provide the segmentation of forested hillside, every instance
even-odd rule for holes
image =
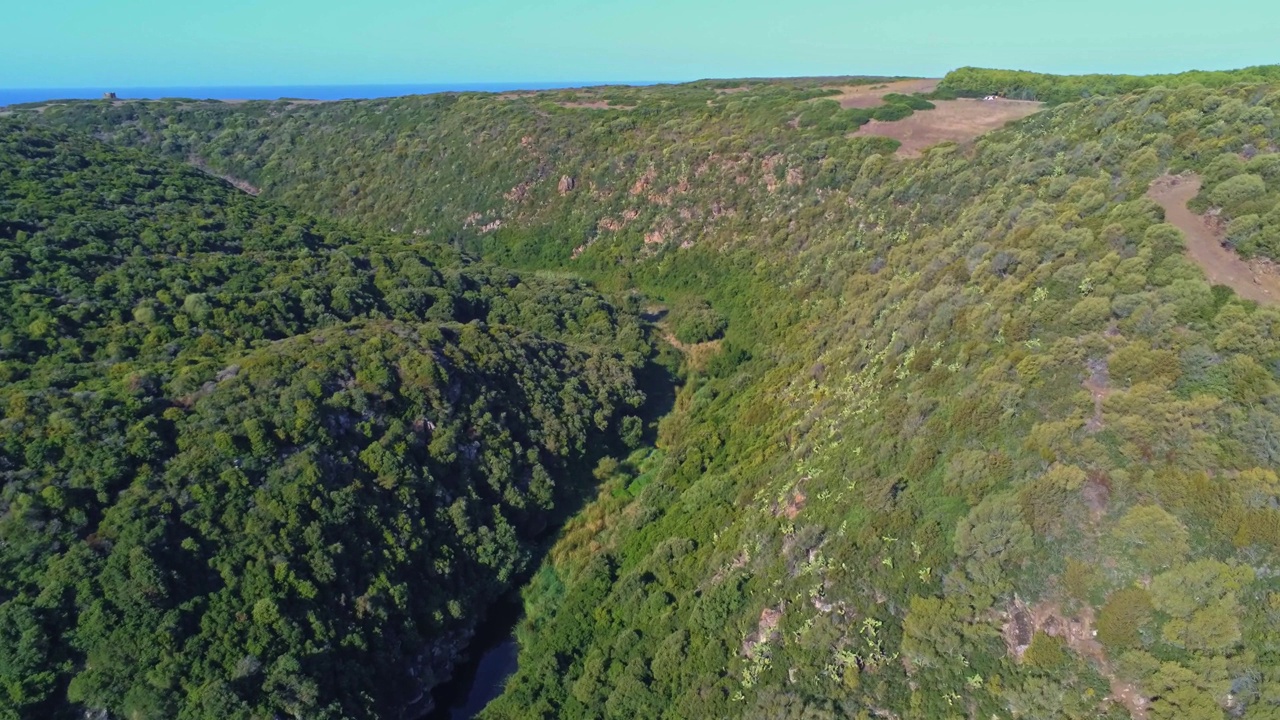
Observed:
[[[498,95],[462,94],[314,104],[167,101],[152,103],[75,103],[25,111],[31,119],[84,130],[116,143],[150,149],[247,183],[265,196],[318,214],[337,215],[422,237],[501,237],[500,244],[560,265],[600,239],[622,241],[627,255],[696,238],[703,227],[754,235],[746,216],[767,201],[759,188],[787,194],[840,187],[868,154],[894,149],[896,142],[883,138],[848,138],[876,109],[844,108],[834,99],[845,80],[828,86],[817,81],[677,86]],[[888,104],[899,118],[928,103],[912,95]]]
[[[484,718],[1227,718],[1280,718],[1280,307],[1241,300],[1228,288],[1209,284],[1147,188],[1166,173],[1199,172],[1206,189],[1192,206],[1213,215],[1241,253],[1276,258],[1280,91],[1251,69],[1203,83],[1194,78],[1107,87],[1080,78],[1050,78],[1036,96],[1056,105],[969,144],[943,144],[910,161],[893,157],[894,142],[854,135],[824,82],[731,84],[504,96],[467,95],[314,105],[82,104],[47,108],[37,120],[92,130],[123,144],[151,148],[254,184],[268,198],[419,237],[444,237],[507,263],[583,274],[606,286],[666,298],[674,312],[663,322],[699,341],[725,332],[711,359],[694,367],[657,434],[657,450],[639,463],[617,454],[597,466],[601,493],[568,523],[526,590],[519,670]]]
[[[994,94],[1020,99],[1035,100],[1056,104],[1098,96],[1113,96],[1157,87],[1172,88],[1188,85],[1196,85],[1212,88],[1222,88],[1240,84],[1280,83],[1280,65],[1267,65],[1229,71],[1196,71],[1159,75],[1136,75],[1102,74],[1066,76],[1020,71],[966,67],[950,72],[939,87],[964,97],[979,97]]]
[[[427,241],[351,232],[262,202],[192,169],[74,135],[2,122],[0,131],[0,478],[0,716],[79,718],[86,708],[130,718],[390,717],[445,677],[487,606],[527,577],[545,534],[588,496],[596,457],[638,443],[644,432],[636,374],[652,352],[638,317],[575,282],[527,277],[475,263]]]
[[[1010,717],[1271,718],[1280,713],[1280,589],[1275,562],[1280,545],[1276,386],[1280,314],[1209,286],[1181,253],[1182,240],[1144,191],[1165,170],[1199,169],[1216,179],[1274,156],[1280,93],[1253,86],[1221,93],[1193,86],[1061,106],[980,141],[970,154],[944,146],[911,163],[868,158],[847,187],[794,210],[822,221],[763,227],[751,251],[776,272],[776,292],[732,301],[766,315],[799,306],[795,323],[749,349],[755,358],[729,378],[703,378],[688,386],[662,437],[669,462],[636,499],[600,502],[573,525],[530,591],[521,670],[486,717]]]

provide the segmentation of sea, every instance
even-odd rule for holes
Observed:
[[[360,99],[454,92],[501,92],[574,88],[607,85],[624,85],[641,86],[657,84],[653,82],[635,82],[574,81],[570,82],[527,82],[432,84],[341,85],[241,86],[110,87],[22,89],[0,89],[0,106],[65,99],[100,99],[108,92],[113,92],[121,99],[153,99],[168,98],[234,100],[274,100],[283,98],[325,100]]]

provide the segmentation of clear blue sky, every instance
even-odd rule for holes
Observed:
[[[1271,0],[665,0],[7,0],[3,13],[4,37],[0,44],[0,88],[40,87],[329,84],[611,80],[673,80],[718,77],[859,74],[937,75],[959,65],[1001,66],[1057,72],[1115,71],[1142,72],[1226,68],[1280,62],[1280,7]]]

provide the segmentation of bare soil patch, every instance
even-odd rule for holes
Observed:
[[[1204,217],[1194,213],[1187,208],[1187,203],[1199,194],[1202,184],[1201,178],[1192,174],[1176,176],[1166,175],[1154,181],[1146,195],[1164,208],[1166,221],[1182,231],[1186,239],[1186,250],[1188,257],[1201,267],[1210,283],[1229,286],[1242,298],[1270,305],[1280,303],[1280,278],[1268,271],[1267,263],[1247,261],[1223,245],[1224,235],[1223,229]]]
[[[1075,617],[1068,617],[1057,603],[1045,601],[1029,606],[1016,597],[1006,612],[1007,619],[1002,631],[1008,652],[1019,661],[1029,645],[1034,632],[1039,631],[1049,636],[1062,638],[1069,649],[1093,662],[1101,675],[1109,681],[1111,692],[1106,700],[1123,705],[1134,720],[1145,720],[1148,716],[1148,699],[1132,684],[1123,681],[1116,676],[1104,648],[1096,638],[1094,611],[1088,606]]]
[[[253,196],[258,196],[261,192],[260,188],[243,179],[238,178],[228,174],[218,172],[208,166],[202,158],[193,155],[188,157],[188,163],[205,174],[224,180],[239,190]]]
[[[669,329],[661,324],[659,327],[662,331],[664,340],[687,357],[691,367],[700,371],[705,369],[712,358],[719,353],[723,340],[714,340],[702,343],[692,344],[686,344],[679,341]]]
[[[870,108],[882,105],[884,95],[894,93],[904,94],[925,93],[933,92],[939,83],[940,79],[916,79],[866,85],[840,87],[841,94],[824,98],[837,100],[843,108]]]
[[[1106,398],[1110,394],[1108,362],[1104,357],[1087,360],[1086,367],[1090,373],[1083,383],[1083,387],[1089,391],[1094,403],[1094,415],[1086,422],[1086,431],[1093,435],[1104,428],[1103,415],[1103,404]]]
[[[1103,518],[1107,511],[1111,493],[1109,476],[1099,473],[1091,475],[1081,490],[1083,501],[1089,509],[1092,522],[1096,524]]]
[[[756,648],[770,642],[778,637],[777,628],[783,616],[784,605],[780,605],[775,608],[765,608],[761,613],[756,631],[744,639],[742,647],[743,653],[747,658],[754,658]]]
[[[927,148],[942,142],[951,141],[961,143],[970,141],[990,131],[998,129],[1010,122],[1024,118],[1041,110],[1044,106],[1040,102],[999,99],[993,100],[960,99],[934,102],[937,109],[917,112],[902,120],[887,122],[873,120],[853,134],[890,137],[901,142],[897,155],[904,157],[918,157]]]
[[[807,495],[798,488],[791,492],[788,500],[785,505],[781,505],[775,504],[772,510],[774,517],[786,516],[790,520],[796,519],[807,503]]]

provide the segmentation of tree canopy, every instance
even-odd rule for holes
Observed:
[[[136,564],[98,542],[121,515],[98,507],[139,507],[180,468],[143,458],[204,415],[252,405],[253,367],[277,367],[287,401],[306,399],[301,347],[338,358],[317,370],[322,398],[350,358],[354,428],[336,433],[355,455],[291,453],[289,402],[267,400],[256,425],[207,418],[212,457],[242,460],[254,508],[282,530],[330,506],[280,500],[250,470],[322,456],[361,465],[362,493],[400,492],[423,464],[464,463],[468,438],[440,457],[391,389],[415,386],[398,358],[475,353],[523,329],[537,333],[493,361],[454,361],[489,379],[535,358],[567,358],[532,378],[597,378],[530,411],[539,438],[566,407],[593,403],[562,445],[628,425],[643,358],[652,356],[638,312],[663,305],[701,319],[686,338],[725,335],[719,345],[690,347],[670,409],[633,452],[610,447],[607,462],[571,453],[560,462],[592,464],[598,493],[566,520],[544,558],[502,553],[537,502],[519,481],[509,509],[503,482],[475,490],[507,523],[477,524],[474,568],[528,568],[519,667],[483,718],[1096,717],[1275,717],[1280,710],[1280,591],[1273,562],[1280,547],[1280,310],[1210,284],[1147,189],[1165,173],[1199,172],[1205,187],[1191,209],[1219,218],[1227,242],[1250,259],[1273,257],[1280,100],[1273,68],[1134,80],[958,71],[943,84],[959,94],[1000,92],[1050,101],[1051,107],[964,145],[945,143],[903,160],[891,142],[855,135],[834,99],[845,80],[753,81],[503,95],[464,94],[327,104],[77,103],[18,113],[23,123],[96,133],[138,165],[186,160],[262,191],[233,201],[281,218],[312,211],[310,235],[265,234],[308,248],[255,276],[265,250],[243,272],[119,291],[96,321],[89,277],[67,279],[62,296],[16,287],[4,363],[15,394],[56,387],[66,400],[8,399],[7,499],[50,525],[15,523],[27,539],[6,544],[4,627],[11,697],[99,699],[160,717],[155,682],[139,690],[87,667],[81,635],[46,631],[51,618],[94,618],[183,599],[165,575],[186,536],[144,536]],[[342,625],[296,620],[314,571],[289,531],[256,561],[289,593],[245,606],[228,635],[268,644],[297,624],[301,646]],[[305,652],[263,659],[245,676],[155,663],[147,677],[222,677],[235,697],[287,714],[312,697]],[[4,272],[26,272],[58,250],[58,212],[28,228],[24,190],[6,197],[5,228],[23,250]],[[109,382],[130,420],[82,435],[108,411],[70,405]],[[365,612],[400,612],[392,559],[386,589]],[[76,548],[104,568],[73,571],[46,559]],[[490,412],[483,427],[521,439],[529,424]],[[441,523],[407,515],[408,535],[435,538]],[[235,486],[196,463],[193,487]],[[195,248],[149,272],[120,276],[177,274]],[[189,511],[174,489],[156,498],[180,518]],[[457,248],[520,269],[512,273],[466,259]],[[365,717],[380,707],[346,703],[333,712]],[[252,314],[237,293],[272,292]],[[32,128],[55,146],[90,141]],[[419,246],[434,254],[415,292]],[[361,401],[400,421],[365,421]],[[73,467],[51,483],[34,468]],[[156,231],[170,243],[207,236]],[[105,595],[93,582],[134,588]],[[103,610],[72,611],[81,596]],[[170,616],[137,614],[151,628]],[[42,587],[86,588],[54,597]]]

